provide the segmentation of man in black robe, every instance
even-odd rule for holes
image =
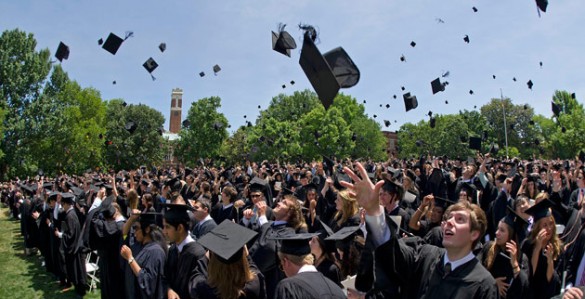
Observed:
[[[346,298],[345,294],[337,284],[326,277],[313,266],[313,257],[310,250],[309,239],[318,234],[305,234],[282,235],[275,238],[282,239],[282,244],[279,249],[278,254],[282,268],[287,277],[277,284],[274,298],[301,299],[342,298]]]
[[[167,209],[164,215],[163,224],[164,226],[163,231],[168,241],[172,244],[169,250],[165,267],[165,274],[164,278],[167,286],[167,299],[186,298],[190,298],[189,289],[189,282],[190,278],[194,273],[198,260],[205,256],[205,249],[190,236],[190,219],[187,210],[194,210],[190,206],[179,204],[167,204]]]
[[[61,202],[65,212],[65,218],[62,224],[61,231],[55,231],[55,235],[61,239],[61,247],[65,254],[65,259],[66,271],[68,282],[74,284],[76,293],[81,296],[84,296],[86,291],[86,278],[85,261],[78,249],[77,243],[81,233],[81,226],[74,207],[74,195],[71,193],[63,193]]]
[[[447,209],[442,227],[444,236],[443,241],[444,249],[429,245],[406,245],[404,240],[398,238],[396,231],[396,226],[391,219],[384,214],[383,209],[379,204],[379,193],[385,182],[379,182],[375,185],[371,183],[364,168],[360,163],[356,163],[362,179],[351,170],[345,167],[345,171],[353,179],[354,183],[342,183],[357,193],[358,201],[366,212],[366,222],[369,228],[366,242],[371,242],[374,246],[375,277],[376,281],[381,277],[396,282],[402,287],[401,296],[405,298],[498,298],[498,291],[495,280],[473,255],[472,250],[485,232],[487,225],[485,214],[479,206],[465,202],[459,203]],[[374,297],[366,294],[369,299]]]
[[[197,223],[193,228],[192,232],[194,237],[198,239],[202,237],[209,232],[214,229],[217,225],[214,219],[210,216],[211,208],[211,200],[204,198],[200,198],[202,199],[198,199],[194,205],[194,211],[193,215]]]

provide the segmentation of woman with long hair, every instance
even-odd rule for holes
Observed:
[[[166,291],[163,282],[165,264],[168,247],[167,246],[165,237],[161,228],[156,225],[157,217],[163,216],[158,213],[144,213],[140,215],[139,223],[134,225],[136,240],[141,243],[143,247],[135,258],[131,249],[125,245],[122,246],[120,254],[127,262],[134,275],[134,279],[126,282],[126,288],[127,294],[133,294],[132,298],[164,298]]]
[[[234,223],[227,219],[209,233],[202,237],[198,242],[209,250],[208,258],[201,258],[195,270],[195,274],[189,284],[190,293],[192,298],[211,299],[266,299],[264,279],[262,275],[249,260],[247,247],[244,245],[255,236],[256,232]]]
[[[337,262],[335,257],[331,251],[329,251],[327,247],[323,237],[326,236],[325,231],[318,236],[313,236],[309,242],[312,253],[314,257],[314,265],[318,271],[331,280],[335,283],[341,286],[341,281],[342,279],[339,265]]]
[[[556,232],[556,224],[549,208],[552,204],[551,200],[544,199],[525,212],[533,216],[533,227],[529,235],[522,245],[522,252],[530,259],[530,283],[534,298],[549,298],[558,294],[560,290],[560,286],[561,282],[558,273],[555,271],[562,248],[562,243]]]
[[[337,197],[335,201],[337,211],[334,216],[330,223],[330,226],[335,233],[340,229],[347,226],[352,226],[359,225],[360,221],[358,204],[356,196],[347,190],[343,190],[338,192]]]
[[[516,233],[516,229],[521,227],[524,220],[512,212],[511,214],[499,221],[495,235],[496,239],[485,244],[478,258],[484,266],[492,275],[496,281],[499,293],[501,298],[529,298],[528,281],[529,269],[528,258],[518,249],[518,239]]]

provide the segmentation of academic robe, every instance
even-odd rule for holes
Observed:
[[[195,238],[195,239],[199,239],[212,230],[216,227],[217,227],[217,223],[212,218],[210,219],[205,221],[201,223],[196,224],[193,228],[192,232]]]
[[[269,221],[260,227],[259,235],[250,248],[249,255],[265,278],[266,284],[267,298],[274,298],[274,291],[278,282],[285,277],[284,273],[279,269],[279,259],[277,254],[280,246],[280,241],[272,239],[269,239],[269,237],[280,235],[291,234],[295,233],[294,229],[283,224],[272,226],[273,222]]]
[[[391,231],[391,238],[377,247],[373,253],[376,272],[376,284],[379,284],[378,280],[380,276],[384,277],[400,286],[402,298],[446,298],[477,298],[498,298],[498,292],[495,280],[489,272],[475,258],[459,266],[448,274],[445,273],[444,264],[445,249],[426,244],[421,245],[416,243],[407,245],[403,239],[399,239],[395,232],[395,227],[392,220],[386,217],[386,222]]]
[[[123,264],[124,261],[120,254],[121,247],[123,243],[122,232],[124,221],[117,222],[114,220],[105,220],[96,215],[91,221],[91,228],[90,239],[96,239],[89,242],[95,245],[100,258],[99,263],[101,298],[125,298]]]
[[[217,223],[222,223],[225,219],[234,220],[238,224],[242,216],[242,209],[238,210],[232,205],[226,208],[224,208],[222,204],[218,202],[212,209],[210,213],[210,215],[214,220]]]
[[[166,256],[164,251],[157,242],[151,242],[146,244],[135,258],[141,270],[130,285],[134,290],[135,298],[144,299],[155,299],[164,298],[166,295],[166,289],[164,288],[163,279]]]
[[[184,298],[205,299],[220,299],[217,294],[215,288],[210,286],[207,281],[208,273],[208,261],[207,257],[203,257],[197,262],[197,266],[189,284],[190,297],[186,297]],[[238,297],[238,299],[266,299],[265,279],[261,272],[256,268],[252,261],[250,261],[250,269],[254,274],[254,278],[250,281],[246,282],[242,290],[243,294]]]
[[[62,223],[62,230],[61,247],[65,254],[65,261],[67,278],[69,282],[73,284],[78,292],[85,292],[81,289],[85,287],[86,281],[86,276],[85,261],[83,255],[78,250],[77,243],[81,233],[81,226],[78,218],[75,209],[71,207],[66,213],[64,221]]]
[[[291,277],[284,279],[277,285],[274,298],[285,299],[321,299],[325,298],[332,299],[343,299],[347,298],[339,286],[319,272],[301,272]]]
[[[168,287],[177,293],[180,298],[190,298],[189,291],[189,281],[191,276],[193,275],[199,259],[204,258],[206,250],[197,242],[193,241],[183,246],[182,250],[180,253],[176,244],[173,244],[169,250],[166,264],[165,265],[165,281]]]
[[[538,299],[547,299],[560,293],[560,289],[561,281],[560,277],[556,271],[553,271],[553,276],[550,282],[546,279],[546,274],[548,259],[545,254],[541,251],[538,261],[536,269],[533,269],[531,262],[530,265],[530,275],[529,279],[530,283],[530,288],[532,292],[531,298]],[[521,247],[522,252],[531,260],[535,244],[530,239],[526,239]],[[554,265],[555,270],[558,263],[555,260]]]
[[[504,256],[502,253],[496,255],[492,265],[488,270],[494,278],[506,277],[505,283],[511,284],[510,285],[507,291],[506,298],[517,299],[530,298],[529,281],[529,261],[526,255],[522,253],[521,256],[522,260],[517,262],[520,268],[520,273],[514,278],[512,265],[510,264],[509,253],[506,252]],[[481,253],[477,257],[481,264],[487,267],[486,264],[487,255],[493,241],[483,246]]]
[[[327,259],[323,259],[323,260],[320,264],[316,266],[316,269],[326,277],[332,281],[336,284],[341,287],[341,283],[342,277],[340,269],[337,264]]]

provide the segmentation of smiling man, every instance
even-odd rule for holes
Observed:
[[[384,215],[384,209],[380,205],[379,192],[383,185],[383,180],[375,185],[370,181],[364,168],[360,163],[355,163],[363,180],[347,167],[344,171],[353,179],[354,183],[342,183],[356,193],[360,204],[366,211],[366,221],[368,228],[367,242],[371,242],[374,246],[375,277],[385,277],[390,281],[398,283],[401,287],[400,291],[403,298],[499,298],[496,283],[492,276],[480,263],[472,253],[472,249],[484,234],[487,226],[485,214],[479,206],[465,202],[458,203],[448,208],[443,219],[441,226],[444,235],[443,242],[444,249],[429,245],[406,245],[403,240],[398,238],[394,223]],[[363,298],[376,298],[380,291],[375,288],[359,297]],[[374,286],[380,288],[380,284],[375,281]]]

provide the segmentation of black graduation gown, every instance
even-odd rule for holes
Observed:
[[[122,232],[124,222],[117,222],[113,220],[104,220],[99,217],[95,217],[91,222],[91,228],[92,232],[90,236],[92,244],[96,244],[97,253],[100,258],[99,263],[101,298],[125,298],[124,284],[123,265],[124,260],[120,257],[120,252],[123,241]]]
[[[259,235],[255,242],[250,246],[249,255],[265,278],[266,282],[266,286],[267,298],[274,298],[274,291],[278,282],[285,277],[284,273],[279,269],[279,260],[277,253],[280,246],[280,241],[269,239],[269,237],[288,234],[295,233],[294,229],[283,224],[272,226],[272,222],[266,223],[260,228]]]
[[[166,295],[166,290],[164,287],[163,279],[165,262],[166,258],[165,253],[158,243],[154,242],[150,242],[143,247],[139,254],[135,257],[136,261],[141,268],[141,270],[135,278],[133,282],[130,286],[134,288],[135,298],[145,299],[150,298],[155,299],[164,298]]]
[[[339,286],[319,272],[303,272],[283,280],[277,285],[274,298],[285,299],[315,299],[334,298],[343,299],[347,298]]]
[[[196,239],[199,239],[212,230],[216,227],[217,227],[217,223],[212,219],[206,221],[200,224],[199,223],[194,226],[193,230],[193,234]]]
[[[212,209],[210,216],[214,219],[216,223],[220,223],[227,219],[232,220],[234,220],[237,224],[240,221],[242,212],[241,210],[239,211],[232,205],[229,207],[224,209],[222,204],[218,202]]]
[[[167,286],[178,294],[180,298],[190,298],[189,291],[189,282],[190,278],[194,273],[198,260],[205,256],[205,250],[198,242],[191,242],[183,246],[181,253],[179,253],[177,245],[173,244],[169,250],[166,264],[165,265],[165,279]]]
[[[529,278],[532,294],[531,298],[538,299],[547,299],[560,293],[561,280],[557,272],[553,270],[553,276],[550,282],[546,279],[546,273],[548,260],[546,256],[541,252],[535,272],[530,262],[530,274]],[[522,252],[531,260],[534,248],[534,244],[527,238],[521,247]],[[557,261],[554,261],[554,267],[556,270]]]
[[[522,259],[519,263],[520,269],[520,273],[514,278],[512,266],[508,257],[509,253],[506,253],[507,257],[501,254],[497,254],[491,268],[489,271],[494,278],[506,277],[506,283],[511,283],[507,291],[506,298],[517,299],[530,298],[529,281],[528,282],[529,270],[529,262],[527,256],[522,253]],[[481,262],[485,267],[486,263],[487,255],[493,241],[483,246],[481,253],[477,257]]]
[[[320,264],[316,266],[316,269],[326,277],[341,287],[341,272],[338,266],[333,262],[327,259],[324,259]]]
[[[193,275],[189,284],[190,298],[201,299],[220,299],[216,293],[216,289],[210,286],[207,281],[208,273],[208,264],[209,260],[205,257],[198,260],[194,275]],[[238,297],[238,299],[266,299],[265,279],[261,272],[256,268],[252,261],[250,261],[250,270],[255,274],[253,279],[245,284],[243,290],[243,294]]]
[[[51,220],[51,214],[52,210],[46,207],[46,210],[42,211],[39,217],[39,248],[44,258],[46,270],[49,272],[54,272],[53,268],[54,266],[52,257],[51,244],[51,235],[53,235],[53,231],[51,229],[50,224],[47,224],[47,220]]]
[[[62,232],[61,245],[65,255],[65,260],[67,277],[70,283],[76,285],[76,289],[81,285],[85,285],[86,281],[86,271],[84,258],[78,250],[77,243],[81,233],[81,227],[75,209],[71,208],[66,213],[65,219],[62,223]]]
[[[401,297],[407,298],[498,298],[498,291],[494,278],[475,258],[451,271],[450,275],[445,275],[443,260],[446,253],[445,249],[426,244],[422,245],[416,244],[407,245],[403,239],[398,239],[395,232],[391,229],[391,238],[376,248],[374,252],[374,258],[376,273],[376,281],[380,276],[384,276],[389,280],[401,286]],[[390,228],[396,227],[387,216],[386,221]]]

